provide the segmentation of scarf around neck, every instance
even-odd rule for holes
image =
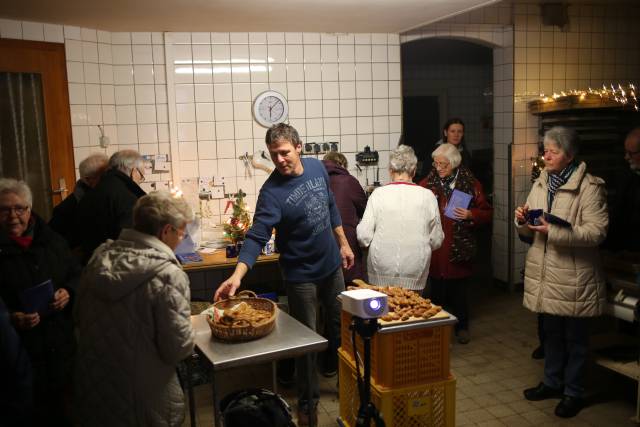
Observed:
[[[557,190],[565,184],[569,179],[572,174],[576,168],[576,166],[573,162],[558,173],[548,173],[548,210],[551,210],[552,203],[555,197]]]

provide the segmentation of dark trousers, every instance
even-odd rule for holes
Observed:
[[[584,392],[584,385],[585,369],[588,352],[588,324],[589,318],[572,317],[543,314],[544,348],[545,352],[544,373],[544,382],[547,386],[564,390],[565,395],[575,397],[582,397]]]
[[[306,326],[315,331],[317,330],[316,319],[318,297],[322,302],[325,308],[325,326],[328,339],[328,352],[336,353],[340,343],[340,313],[341,307],[337,297],[345,289],[342,269],[338,268],[335,272],[325,279],[316,282],[300,283],[285,283],[289,306],[289,311],[292,316]],[[312,405],[317,405],[320,396],[317,372],[317,358],[315,353],[310,353],[304,356],[296,358],[295,364],[296,370],[299,406]]]
[[[438,279],[430,276],[429,281],[430,286],[429,297],[435,304],[443,306],[446,310],[454,315],[458,318],[458,322],[455,327],[456,332],[460,330],[469,330],[468,300],[467,296],[468,278],[458,279]]]

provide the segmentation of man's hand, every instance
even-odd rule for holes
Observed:
[[[355,258],[344,233],[343,227],[341,225],[333,228],[335,238],[337,242],[339,247],[342,260],[342,265],[344,269],[350,269],[354,264]]]
[[[215,293],[214,298],[214,302],[222,299],[226,299],[231,296],[235,295],[237,289],[240,287],[241,282],[238,278],[237,280],[233,275],[221,284],[219,286]]]
[[[245,276],[249,269],[247,265],[240,261],[236,266],[234,272],[227,280],[220,284],[214,295],[214,302],[222,299],[226,299],[231,296],[235,295],[237,289],[240,287],[242,278]]]
[[[349,269],[353,267],[355,260],[354,254],[353,253],[349,245],[348,244],[346,245],[342,245],[340,248],[340,252],[342,259],[342,265],[344,269]]]
[[[66,289],[61,288],[56,291],[54,295],[54,300],[50,305],[52,309],[56,311],[60,311],[64,309],[68,303],[70,299],[70,295]]]
[[[31,329],[38,325],[40,321],[39,313],[33,313],[29,314],[22,312],[14,312],[9,316],[12,322],[16,329],[22,330],[26,330]]]

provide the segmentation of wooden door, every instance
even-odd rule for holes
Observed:
[[[48,203],[55,205],[62,201],[73,188],[75,181],[75,172],[66,65],[64,44],[4,39],[0,39],[0,72],[19,73],[32,73],[40,75],[42,84],[42,91],[47,150],[48,154],[50,191]],[[3,141],[3,144],[12,142]]]

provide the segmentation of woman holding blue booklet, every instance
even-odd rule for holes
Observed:
[[[444,235],[444,240],[441,247],[433,253],[429,275],[430,283],[429,296],[436,304],[443,305],[459,319],[456,328],[456,335],[459,342],[464,345],[470,341],[467,295],[468,279],[473,273],[472,261],[475,255],[475,230],[478,225],[489,223],[492,217],[492,208],[486,198],[481,184],[467,167],[462,164],[462,157],[457,147],[448,142],[437,147],[432,154],[434,169],[419,183],[433,192],[437,198]]]

